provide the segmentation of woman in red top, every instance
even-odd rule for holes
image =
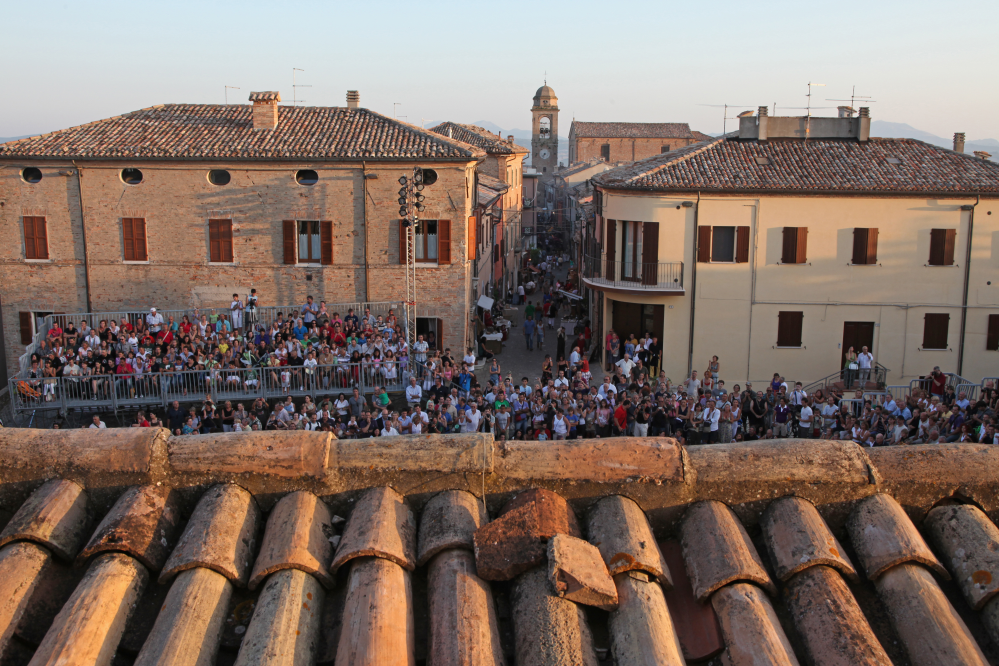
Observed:
[[[193,325],[190,321],[188,316],[184,315],[183,319],[179,326],[179,329],[181,333],[181,337],[188,336],[191,332],[193,328]]]

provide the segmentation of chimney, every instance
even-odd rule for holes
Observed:
[[[990,159],[992,155],[985,151],[974,151],[974,155],[975,157],[986,161]]]
[[[256,130],[272,130],[276,128],[278,124],[278,104],[281,100],[280,93],[275,91],[266,91],[264,92],[251,92],[249,99],[253,104],[253,128]]]
[[[760,106],[757,113],[758,135],[758,141],[766,141],[768,138],[768,132],[769,114],[767,106]]]
[[[358,109],[359,107],[360,99],[359,92],[355,90],[348,90],[346,96],[347,108],[352,109]]]
[[[852,118],[854,114],[854,109],[849,106],[838,106],[838,118]]]
[[[508,135],[507,139],[508,143],[514,144],[514,135]]]
[[[953,143],[953,151],[963,153],[965,149],[965,133],[959,132],[954,134]]]
[[[871,124],[869,107],[861,107],[859,111],[859,115],[857,127],[857,137],[859,142],[868,142],[870,135],[870,122]]]

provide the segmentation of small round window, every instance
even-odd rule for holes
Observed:
[[[316,171],[312,170],[299,170],[296,174],[296,180],[300,185],[311,186],[318,182],[318,175]]]
[[[139,185],[143,180],[143,174],[139,169],[133,168],[127,168],[121,170],[121,178],[123,182],[129,185]]]
[[[31,167],[26,167],[21,171],[22,178],[25,182],[33,184],[40,182],[42,178],[42,173],[39,168]]]
[[[227,185],[231,179],[230,173],[226,170],[210,170],[208,176],[209,181],[214,185],[219,186]]]

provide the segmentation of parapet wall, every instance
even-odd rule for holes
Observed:
[[[340,441],[327,432],[255,432],[174,437],[162,429],[81,430],[71,431],[5,429],[0,430],[0,511],[14,511],[40,483],[56,477],[80,481],[96,501],[113,501],[127,485],[163,484],[197,496],[200,488],[220,482],[233,482],[252,492],[265,510],[285,493],[306,488],[335,506],[350,504],[364,488],[387,485],[397,490],[418,508],[433,494],[446,489],[468,490],[496,509],[518,490],[536,486],[553,490],[580,508],[610,493],[628,496],[644,509],[657,530],[668,531],[691,502],[714,498],[732,507],[746,525],[754,525],[770,501],[790,494],[813,501],[833,528],[842,524],[855,502],[880,491],[894,496],[917,522],[939,501],[951,497],[977,504],[995,520],[999,517],[999,449],[986,445],[930,445],[865,449],[851,442],[802,440],[683,447],[671,438],[615,438],[552,442],[494,442],[489,434],[410,436]]]

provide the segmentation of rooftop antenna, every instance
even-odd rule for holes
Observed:
[[[809,82],[808,85],[807,101],[808,99],[807,108],[806,127],[805,136],[805,140],[808,139],[810,130],[811,108],[811,87],[824,87],[825,83],[815,83]]]
[[[225,86],[225,104],[228,105],[227,96],[228,89],[233,89],[237,90],[241,89],[239,87],[229,86]]]
[[[297,106],[297,87],[312,87],[311,85],[297,84],[296,79],[296,75],[297,71],[306,71],[303,69],[293,68],[293,106]],[[307,100],[301,100],[304,102]]]
[[[397,111],[396,107],[402,105],[402,103],[393,103],[393,114],[396,120],[397,119],[398,119]]]
[[[877,100],[873,100],[870,96],[856,95],[856,86],[853,84],[851,92],[850,105],[851,109],[855,107],[855,101],[859,100],[863,103],[873,103]],[[845,99],[831,99],[827,98],[826,101],[848,101]]]
[[[733,119],[736,117],[729,118],[727,115],[728,108],[739,109],[752,109],[752,105],[716,104],[699,104],[700,106],[704,106],[716,108],[723,108],[723,135],[727,133],[727,119]]]

